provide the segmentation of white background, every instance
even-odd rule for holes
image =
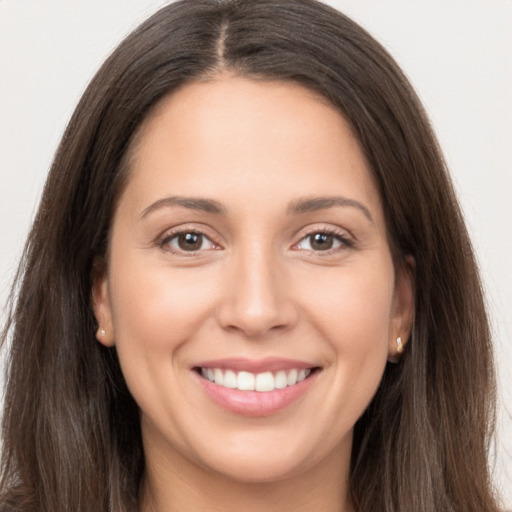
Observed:
[[[503,494],[506,507],[512,509],[512,142],[512,0],[330,0],[332,4],[362,24],[392,53],[416,87],[431,117],[453,175],[479,259],[492,318],[499,371],[501,408],[496,463],[496,480]],[[155,0],[0,0],[0,308],[4,308],[9,286],[55,150],[65,125],[86,85],[99,65],[122,38],[141,21],[166,2]]]

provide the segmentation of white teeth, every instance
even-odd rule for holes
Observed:
[[[242,371],[238,373],[237,379],[238,389],[241,390],[255,390],[255,377],[253,373]]]
[[[281,370],[276,373],[275,378],[275,388],[278,389],[282,389],[286,387],[287,385],[287,379],[286,372]]]
[[[290,386],[294,385],[297,383],[297,379],[298,371],[299,370],[293,369],[288,373],[287,380],[287,385]]]
[[[255,387],[256,391],[264,392],[267,391],[272,391],[275,389],[274,378],[273,374],[270,372],[263,373],[257,374]]]
[[[224,380],[223,373],[221,369],[215,368],[214,371],[214,379],[216,384],[222,385],[224,384]]]
[[[288,386],[292,386],[304,380],[311,373],[311,369],[292,369],[288,371],[280,370],[275,373],[267,372],[256,374],[244,371],[236,372],[232,370],[223,370],[219,368],[201,368],[201,375],[205,378],[218,385],[233,389],[238,389],[244,391],[249,391],[268,392],[277,389],[282,389]]]
[[[227,370],[224,375],[224,379],[223,384],[225,387],[232,388],[237,388],[237,376],[235,372],[230,370]]]

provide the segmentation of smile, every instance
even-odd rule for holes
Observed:
[[[199,369],[202,377],[220,386],[232,389],[236,389],[243,391],[271,392],[277,389],[283,389],[287,387],[294,386],[307,378],[311,373],[312,369],[294,368],[286,371],[282,370],[275,372],[252,373],[247,371],[241,371],[237,372],[233,370],[217,368],[205,368],[203,367]]]
[[[248,360],[244,359],[231,358],[221,360],[202,362],[192,368],[199,384],[209,398],[218,406],[233,413],[245,416],[260,417],[275,414],[287,408],[302,398],[314,384],[322,368],[306,362],[283,359]]]

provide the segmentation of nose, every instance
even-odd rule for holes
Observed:
[[[261,247],[257,247],[252,250],[248,251],[229,262],[230,267],[222,296],[222,300],[217,309],[217,319],[222,328],[231,331],[238,332],[249,338],[260,338],[272,332],[288,330],[297,322],[298,316],[296,305],[292,299],[290,287],[282,268],[270,251],[266,251]]]

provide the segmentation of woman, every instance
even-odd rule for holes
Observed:
[[[396,64],[370,36],[345,16],[311,0],[216,1],[187,0],[166,6],[125,40],[96,75],[73,116],[54,161],[19,274],[19,291],[9,330],[12,341],[4,417],[3,508],[9,510],[87,511],[94,510],[249,510],[466,511],[496,510],[487,467],[487,449],[493,416],[494,387],[490,339],[479,280],[467,233],[439,150],[420,103]]]

